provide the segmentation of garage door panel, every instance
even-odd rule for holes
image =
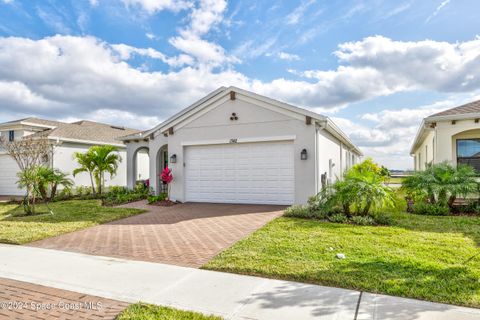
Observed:
[[[234,144],[222,145],[198,146],[185,147],[185,175],[186,201],[205,202],[245,203],[290,204],[294,202],[294,165],[293,142],[267,142],[263,143]]]
[[[19,171],[18,165],[16,163],[10,156],[6,155],[0,155],[0,195],[24,195],[24,191],[18,188],[16,183],[18,180],[17,174]]]

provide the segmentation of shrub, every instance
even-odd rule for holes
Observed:
[[[387,213],[380,212],[378,213],[372,214],[371,216],[374,220],[377,225],[390,225],[393,223],[393,219],[392,215]]]
[[[293,205],[286,209],[284,213],[284,216],[288,217],[305,218],[312,218],[311,212],[307,206],[299,205]]]
[[[334,214],[328,217],[328,219],[330,222],[339,223],[346,223],[348,220],[347,216],[341,213],[336,213],[338,214]]]
[[[440,204],[452,208],[457,197],[466,197],[471,194],[478,195],[478,188],[479,184],[476,180],[476,173],[474,168],[470,166],[461,164],[454,166],[446,162],[428,166],[425,171],[417,171],[412,176],[405,178],[402,184],[402,188],[406,191],[408,196],[418,202],[424,202],[428,201],[432,204]]]
[[[365,226],[376,225],[376,221],[370,216],[354,216],[350,219],[353,224]]]
[[[63,190],[62,188],[58,194],[58,198],[67,199],[72,198],[73,196],[73,192],[71,188],[69,187],[64,187]]]
[[[422,202],[416,202],[413,206],[413,212],[414,214],[423,215],[437,215],[435,216],[444,215],[448,215],[450,212],[450,208],[443,204]]]
[[[150,193],[150,189],[142,184],[138,184],[132,191],[124,187],[112,186],[107,194],[103,197],[102,202],[103,205],[110,206],[119,205],[140,200],[147,199]]]
[[[167,196],[167,193],[161,193],[161,194],[157,196],[155,195],[148,196],[147,200],[149,204],[151,204],[157,202],[166,200]]]

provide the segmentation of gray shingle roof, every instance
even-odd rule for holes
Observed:
[[[55,126],[55,128],[36,133],[33,135],[76,140],[83,140],[95,142],[117,144],[122,143],[117,138],[121,136],[137,133],[139,130],[129,128],[125,128],[117,126],[85,120],[71,123],[67,123],[35,118],[28,118],[21,121],[38,124]]]
[[[459,115],[474,113],[480,113],[480,100],[476,100],[478,101],[471,102],[454,108],[450,109],[431,115],[430,117],[444,116]]]

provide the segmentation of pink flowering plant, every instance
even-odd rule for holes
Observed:
[[[159,174],[161,181],[165,184],[167,184],[167,200],[169,200],[170,190],[170,184],[173,180],[173,177],[171,169],[167,167],[165,167],[163,171]]]

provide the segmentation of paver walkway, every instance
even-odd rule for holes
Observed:
[[[361,293],[357,291],[232,274],[161,264],[104,257],[22,246],[0,245],[0,277],[8,278],[127,302],[136,302],[140,301],[222,316],[226,319],[305,320],[313,319],[362,320],[372,319],[391,320],[445,320],[449,319],[462,320],[480,319],[480,310],[381,295]]]
[[[115,319],[117,315],[127,307],[129,303],[87,295],[80,293],[48,287],[4,278],[0,278],[0,319],[36,319],[40,320],[51,319],[62,319],[66,320],[81,319],[94,319],[111,320]]]
[[[274,218],[282,214],[284,206],[254,205],[214,204],[195,203],[179,204],[172,207],[149,206],[144,202],[137,202],[124,206],[150,210],[149,212],[109,223],[62,235],[30,243],[30,246],[129,259],[163,263],[193,267],[200,267],[217,254],[262,226]]]

